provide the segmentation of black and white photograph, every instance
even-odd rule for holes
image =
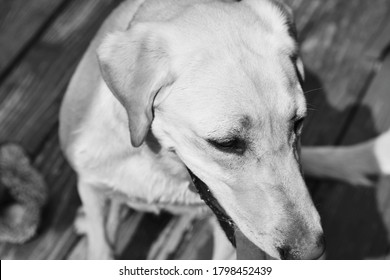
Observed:
[[[274,260],[390,260],[390,0],[23,0],[0,0],[0,260]]]

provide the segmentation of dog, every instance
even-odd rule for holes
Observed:
[[[217,215],[226,232],[234,233],[230,238],[239,248],[242,237],[276,259],[316,259],[324,253],[323,232],[319,216],[314,206],[302,176],[299,155],[299,139],[306,112],[306,103],[301,84],[304,74],[295,37],[292,16],[288,8],[276,0],[129,0],[122,3],[107,19],[88,48],[68,86],[60,111],[60,142],[67,159],[78,175],[78,189],[85,214],[84,229],[88,239],[88,259],[113,259],[113,246],[118,225],[118,208],[123,203],[136,210],[157,212],[164,209],[176,214],[208,215],[209,209],[200,197],[199,192]],[[227,237],[221,242],[230,246]]]

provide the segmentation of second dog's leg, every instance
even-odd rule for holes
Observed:
[[[375,139],[351,146],[343,147],[303,147],[301,153],[301,160],[304,173],[309,176],[320,178],[326,178],[340,180],[353,185],[366,186],[372,186],[374,183],[373,179],[378,176],[390,174],[390,130]]]
[[[102,193],[96,187],[84,182],[79,182],[78,187],[79,192],[83,205],[83,209],[85,214],[84,221],[85,223],[84,228],[88,242],[87,259],[113,259],[112,249],[109,244],[106,236],[105,227],[105,222],[106,202]]]

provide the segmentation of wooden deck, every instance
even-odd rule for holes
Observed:
[[[0,141],[16,141],[23,145],[34,160],[34,164],[44,175],[50,190],[50,200],[44,212],[42,225],[37,237],[24,245],[0,244],[0,259],[84,259],[85,240],[74,233],[72,223],[80,202],[77,194],[75,174],[65,161],[59,149],[57,132],[59,106],[68,82],[80,58],[102,21],[120,1],[116,0],[2,0],[0,4]],[[345,145],[363,141],[379,134],[390,127],[390,16],[390,2],[386,0],[356,0],[352,1],[336,0],[286,0],[296,12],[296,19],[302,45],[302,55],[309,72],[305,88],[311,111],[303,134],[303,145]],[[368,189],[354,188],[337,182],[321,181],[308,181],[313,197],[322,217],[326,237],[329,259],[343,259],[384,258],[390,247],[390,180],[381,177],[376,188]],[[158,216],[141,213],[131,212],[122,226],[117,252],[122,259],[172,259],[203,258],[210,254],[209,228],[204,221],[192,222],[165,214]]]

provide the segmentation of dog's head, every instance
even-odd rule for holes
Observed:
[[[299,138],[306,111],[305,100],[300,83],[303,73],[296,42],[292,35],[291,19],[286,8],[276,2],[265,0],[248,0],[237,3],[218,3],[194,6],[178,17],[164,23],[137,23],[125,31],[109,35],[99,49],[98,54],[103,76],[111,90],[127,110],[132,146],[141,145],[151,127],[162,148],[174,152],[194,174],[207,184],[213,194],[246,237],[270,255],[277,258],[316,258],[323,252],[322,231],[319,216],[312,202],[302,177],[299,161]]]

